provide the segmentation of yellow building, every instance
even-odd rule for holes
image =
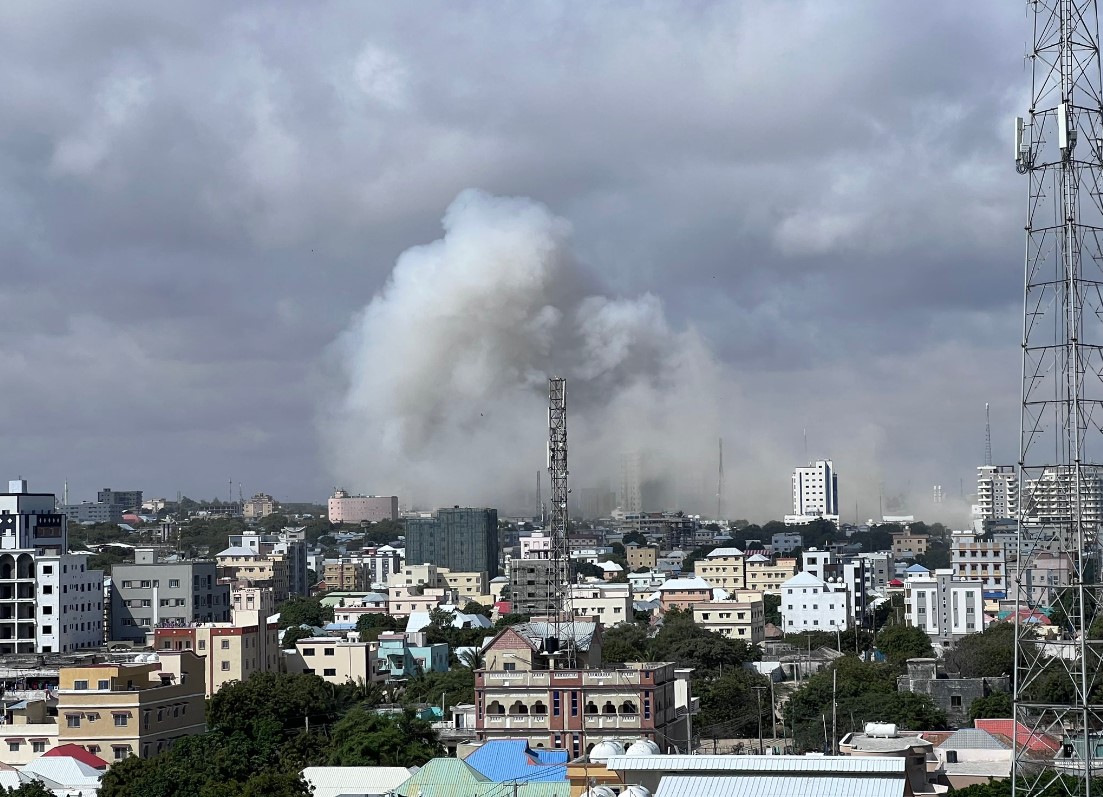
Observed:
[[[295,643],[295,651],[287,656],[287,671],[293,673],[312,673],[333,684],[340,685],[349,682],[356,683],[386,680],[386,674],[377,655],[379,643],[375,641],[367,642],[351,641],[328,637],[300,639]]]
[[[750,591],[739,591],[732,594],[728,600],[693,606],[694,622],[709,631],[717,633],[729,638],[753,644],[761,644],[765,638],[764,604],[761,593]]]
[[[246,583],[253,586],[265,586],[272,587],[276,602],[280,603],[287,600],[290,594],[289,589],[290,576],[289,571],[289,563],[285,555],[275,553],[261,554],[251,548],[241,547],[230,547],[216,554],[217,570],[219,579],[227,579],[235,583]]]
[[[797,559],[790,557],[778,557],[772,561],[763,555],[755,555],[748,558],[746,562],[746,578],[745,589],[765,594],[775,594],[780,595],[782,584],[797,573]]]
[[[177,739],[206,731],[204,661],[192,651],[164,651],[157,654],[145,654],[157,660],[128,663],[110,663],[60,668],[57,713],[58,728],[57,744],[77,744],[108,761],[118,761],[130,756],[150,757],[170,747]]]
[[[632,572],[642,567],[652,570],[657,566],[658,554],[658,549],[650,546],[642,546],[630,544],[625,547],[628,569]]]
[[[458,598],[458,604],[461,608],[467,602],[485,600],[488,594],[487,573],[482,571],[460,572],[454,572],[442,568],[437,572],[444,583],[434,586],[445,586],[456,591]]]
[[[718,587],[727,591],[740,590],[746,588],[746,562],[744,553],[740,549],[732,547],[722,547],[713,550],[703,558],[694,563],[694,574],[707,581],[714,587]]]
[[[24,764],[57,746],[58,731],[57,718],[48,714],[46,700],[23,700],[10,705],[3,713],[4,721],[4,745],[0,745],[0,763],[15,766]]]

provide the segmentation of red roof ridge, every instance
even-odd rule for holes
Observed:
[[[69,743],[52,748],[43,754],[43,757],[70,757],[96,769],[108,769],[108,762],[78,745]]]

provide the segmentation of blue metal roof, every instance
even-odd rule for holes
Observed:
[[[502,739],[488,741],[464,759],[467,764],[492,781],[501,782],[520,780],[527,782],[552,782],[566,780],[567,750],[530,749],[524,739]]]

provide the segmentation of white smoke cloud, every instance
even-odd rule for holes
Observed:
[[[570,224],[537,202],[467,190],[445,211],[443,238],[401,254],[387,283],[329,350],[342,382],[320,419],[326,452],[336,483],[354,490],[399,495],[404,505],[425,508],[455,504],[490,504],[510,512],[534,508],[535,472],[545,468],[547,376],[567,378],[570,471],[572,488],[603,485],[615,489],[624,452],[643,451],[643,479],[654,487],[661,508],[682,508],[708,516],[716,505],[717,437],[725,437],[726,505],[730,517],[777,518],[789,511],[789,473],[805,457],[797,450],[801,420],[787,414],[788,397],[746,402],[735,372],[720,363],[694,328],[673,326],[656,295],[609,296],[596,289],[572,257]],[[876,507],[879,461],[885,438],[879,425],[869,424],[837,432],[829,428],[820,435],[843,475],[844,516],[858,497],[865,517]],[[833,392],[817,373],[805,383],[793,382],[792,392],[824,405],[830,418]],[[869,494],[856,497],[860,483]]]

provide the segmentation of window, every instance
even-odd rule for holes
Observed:
[[[42,568],[42,574],[53,574],[53,565],[43,565]],[[124,584],[124,587],[129,585],[128,584]]]
[[[114,754],[114,761],[120,761],[126,758],[130,754],[130,750],[129,746],[121,745],[117,745],[112,747]]]
[[[102,679],[98,681],[97,689],[102,690],[110,690],[110,679]]]
[[[126,727],[128,724],[128,715],[116,713],[114,716],[114,725],[117,727]]]
[[[75,680],[73,688],[76,690],[88,690],[88,680]]]
[[[950,698],[950,703],[951,707],[962,707],[962,697],[959,695],[952,695]]]
[[[46,741],[32,741],[32,753],[44,753],[46,749]]]
[[[66,716],[66,723],[68,728],[81,728],[81,719],[79,714],[71,714]]]
[[[503,665],[503,670],[509,672],[516,671],[516,662],[505,662]]]
[[[230,640],[226,639],[220,640],[220,645],[221,649],[225,650],[230,648]]]
[[[323,676],[336,677],[336,668],[323,668]]]
[[[201,639],[199,640],[198,641],[198,649],[201,650],[205,650],[206,648],[206,640]]]
[[[302,656],[315,656],[315,648],[304,648],[302,652]]]
[[[221,671],[230,671],[230,661],[226,660],[221,660]]]
[[[335,649],[333,648],[324,648],[324,655],[327,656],[331,656],[335,655]]]
[[[179,588],[180,584],[179,579],[169,579],[169,588]]]

